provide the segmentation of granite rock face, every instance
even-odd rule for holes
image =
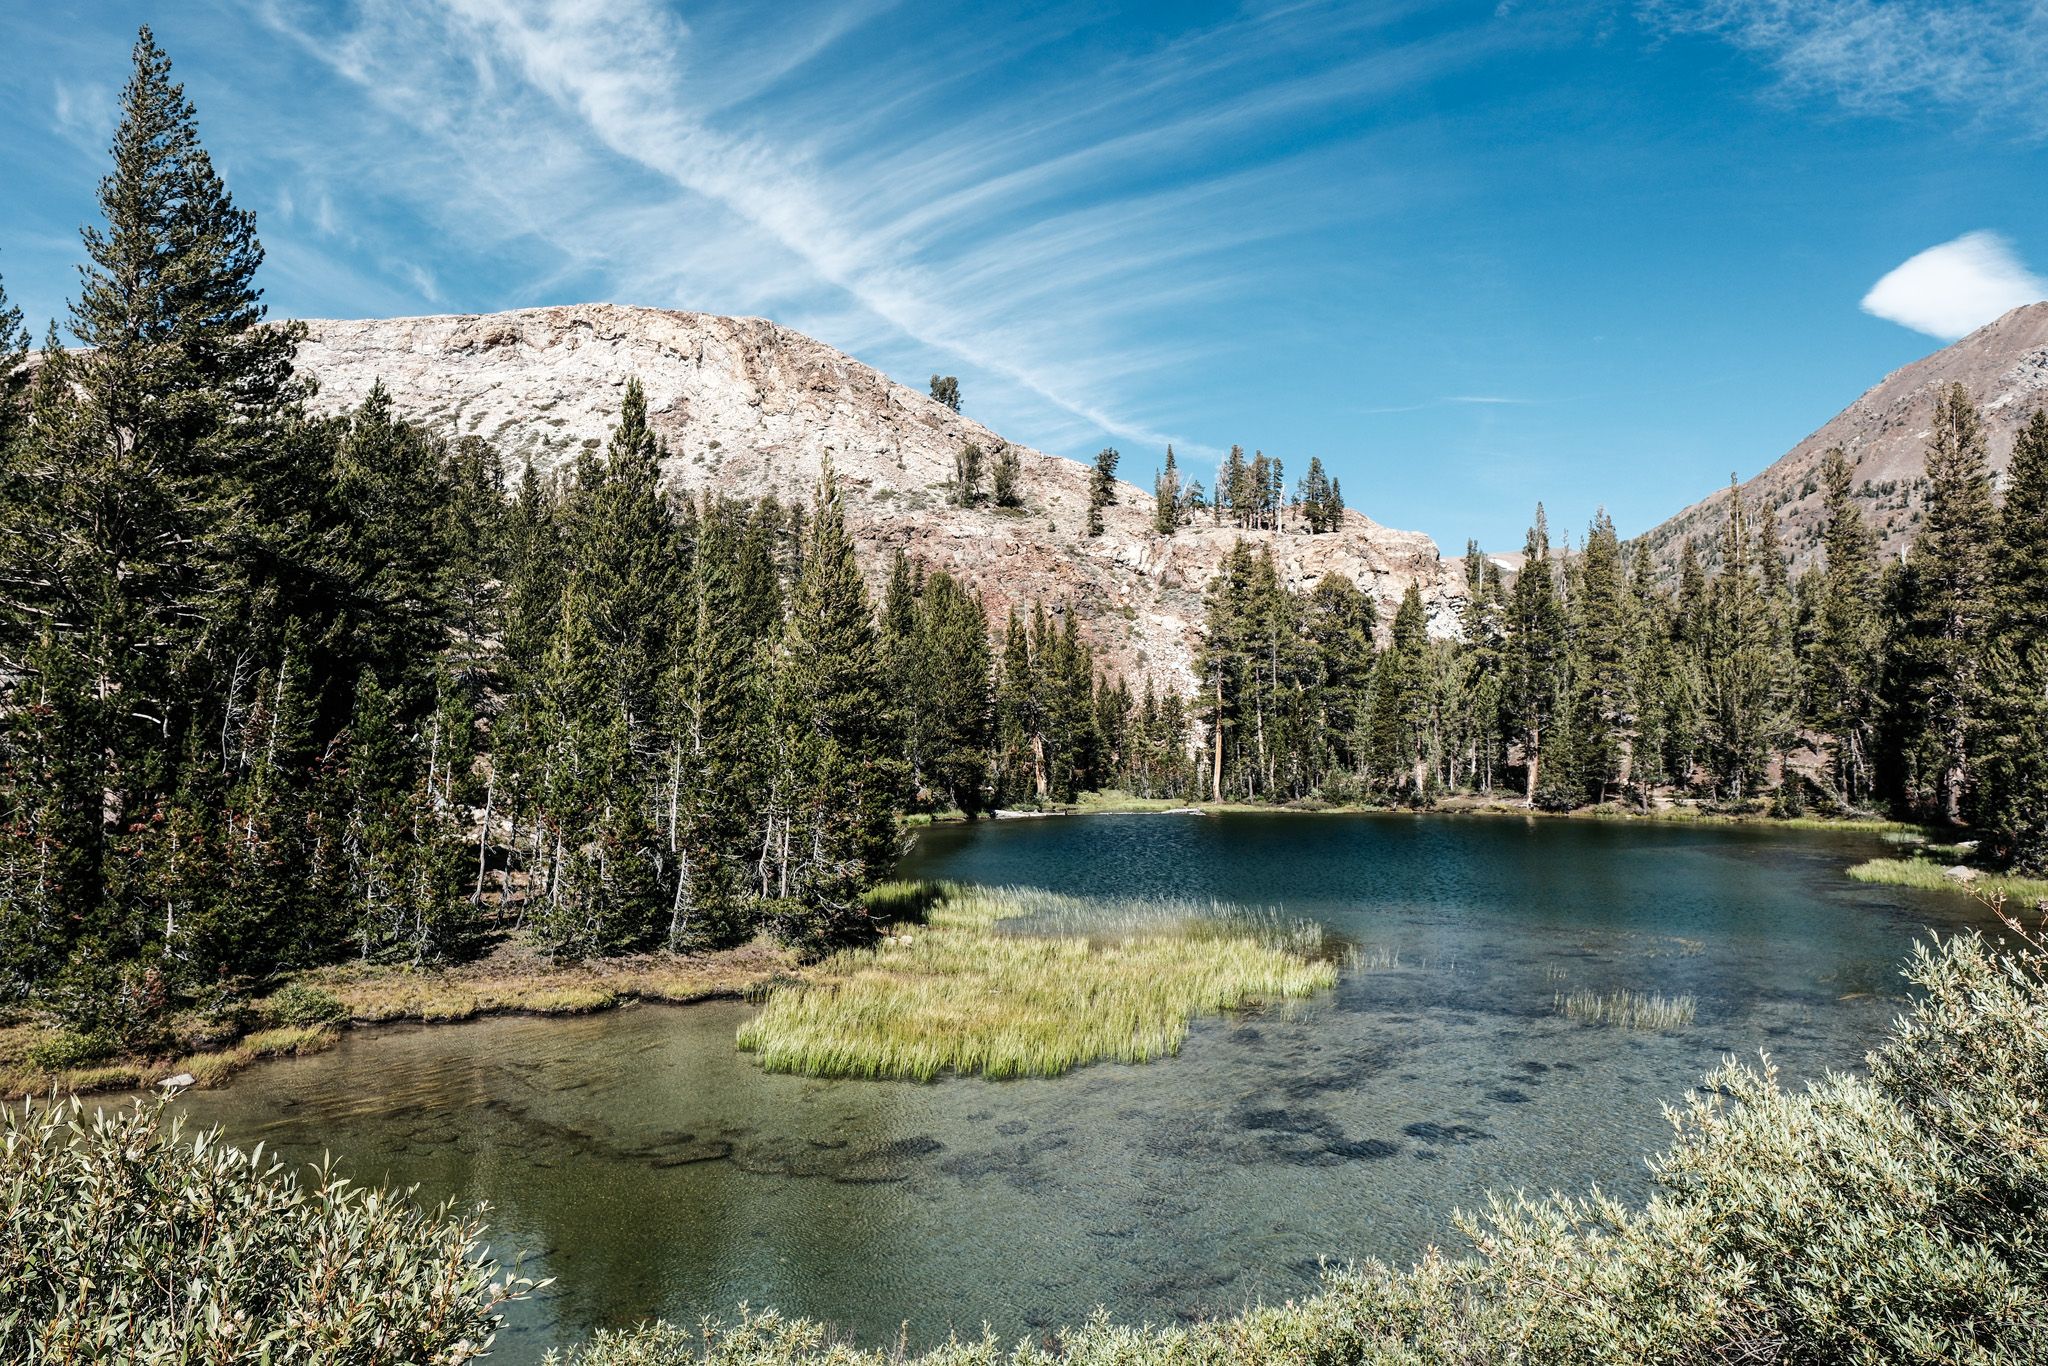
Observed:
[[[1896,371],[1742,487],[1747,501],[1779,510],[1781,536],[1797,567],[1814,560],[1822,527],[1821,465],[1828,449],[1842,446],[1853,468],[1853,488],[1885,555],[1896,555],[1909,544],[1921,518],[1925,495],[1925,451],[1937,392],[1952,383],[1962,382],[1984,417],[1990,466],[2001,475],[2009,461],[2014,435],[2034,409],[2048,403],[2048,301],[2019,307],[1952,345]],[[1718,557],[1715,540],[1725,515],[1727,491],[1723,488],[1646,533],[1644,540],[1665,567],[1674,564],[1687,537],[1696,538],[1708,564]]]
[[[483,436],[501,449],[511,479],[527,460],[550,472],[608,437],[628,378],[642,382],[654,425],[670,449],[667,476],[676,491],[807,499],[828,460],[838,480],[871,584],[880,587],[895,549],[956,575],[984,593],[993,620],[1036,603],[1075,613],[1106,669],[1165,688],[1192,690],[1204,591],[1235,538],[1270,546],[1284,581],[1305,588],[1327,573],[1344,573],[1377,598],[1383,631],[1410,582],[1420,585],[1436,633],[1454,634],[1464,589],[1461,565],[1444,562],[1428,536],[1384,528],[1353,511],[1334,534],[1240,532],[1203,523],[1164,538],[1153,533],[1151,492],[1123,483],[1101,538],[1083,536],[1090,471],[1075,461],[1018,446],[1024,509],[958,508],[948,501],[956,452],[972,441],[991,459],[1009,444],[989,429],[811,338],[764,320],[591,304],[475,316],[310,322],[298,364],[320,384],[315,406],[332,412],[355,406],[381,381],[399,410],[446,433]],[[1149,472],[1156,456],[1132,451],[1126,465]]]

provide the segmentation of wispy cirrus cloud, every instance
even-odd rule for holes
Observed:
[[[2048,281],[2034,274],[2021,262],[2007,239],[1991,231],[1976,231],[1918,253],[1882,277],[1862,300],[1863,311],[1944,340],[1955,340],[1992,321],[2013,308],[2048,298]]]
[[[2048,136],[2048,108],[2040,97],[2048,78],[2048,3],[2043,0],[1642,0],[1639,12],[1654,26],[1672,32],[1714,34],[1767,60],[1789,94],[1830,96],[1852,111],[1909,114],[1932,102],[1994,120],[2014,122],[2033,137]]]
[[[1299,146],[1294,132],[1338,111],[1388,104],[1498,48],[1487,26],[1400,41],[1378,34],[1419,6],[1255,6],[1217,25],[1168,35],[1151,47],[1109,49],[1091,66],[1056,63],[1019,82],[1020,54],[1093,21],[1086,7],[989,23],[981,44],[862,51],[892,20],[886,3],[836,0],[784,14],[772,42],[745,7],[678,14],[653,0],[621,0],[600,10],[563,0],[363,0],[344,16],[294,0],[247,0],[254,12],[364,99],[388,133],[354,139],[378,147],[377,160],[309,138],[298,151],[309,203],[323,182],[405,200],[468,248],[529,259],[537,291],[587,281],[625,301],[767,314],[912,375],[929,366],[972,374],[982,416],[1015,421],[1045,444],[1098,436],[1197,450],[1135,397],[1145,381],[1219,344],[1160,324],[1178,308],[1256,290],[1260,252],[1310,227],[1375,212],[1356,198],[1361,139]],[[1377,204],[1395,206],[1427,180],[1388,173]],[[1316,158],[1351,162],[1349,195],[1313,172]]]

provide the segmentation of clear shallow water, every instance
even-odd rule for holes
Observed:
[[[1314,1001],[1197,1026],[1180,1057],[1146,1066],[1098,1065],[1049,1081],[827,1082],[764,1075],[731,1045],[748,1005],[644,1006],[569,1021],[517,1018],[353,1034],[328,1055],[265,1065],[179,1102],[192,1118],[306,1161],[332,1149],[358,1179],[419,1185],[423,1199],[489,1200],[495,1245],[558,1284],[516,1311],[493,1359],[527,1362],[598,1327],[730,1312],[742,1301],[827,1319],[866,1344],[924,1344],[989,1323],[1005,1338],[1046,1331],[1103,1305],[1121,1319],[1158,1321],[1215,1313],[1313,1288],[1318,1257],[1410,1259],[1432,1240],[1456,1245],[1447,1214],[1495,1189],[1645,1191],[1644,1157],[1669,1135],[1659,1110],[1723,1055],[1769,1048],[1791,1079],[1856,1064],[1899,1008],[1901,964],[1918,932],[1982,923],[1966,899],[1852,883],[1841,869],[1883,848],[1875,839],[1807,833],[1469,817],[1101,816],[925,830],[902,872],[1086,893],[1209,896],[1317,917],[1339,936],[1398,956],[1398,967],[1346,971],[1335,991]],[[1553,995],[1580,987],[1693,994],[1696,1026],[1666,1036],[1584,1026],[1554,1016]]]

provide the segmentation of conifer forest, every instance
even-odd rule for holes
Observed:
[[[767,135],[719,141],[753,104],[851,61],[836,28],[744,94],[685,118],[660,112],[679,62],[637,62],[719,43],[751,62],[759,19],[699,28],[633,3],[594,36],[576,5],[347,8],[355,38],[324,44],[320,6],[214,16],[361,84],[393,32],[404,72],[458,57],[494,122],[589,126],[517,144],[520,163],[620,155],[618,126],[653,127],[594,232],[648,231],[676,249],[637,281],[754,266],[763,299],[810,271],[829,303],[790,311],[959,371],[909,386],[765,316],[629,304],[307,322],[283,316],[317,268],[265,257],[274,219],[354,250],[287,136],[274,162],[203,138],[165,46],[143,26],[119,93],[52,79],[61,137],[104,117],[109,145],[61,316],[30,319],[49,272],[0,281],[0,1360],[322,1366],[1973,1366],[2048,1360],[2048,306],[2001,236],[1977,231],[1908,260],[1870,288],[1858,315],[1944,336],[1781,460],[1628,540],[1647,479],[1613,452],[1597,498],[1534,504],[1519,547],[1392,530],[1408,480],[1460,479],[1479,506],[1487,454],[1313,454],[1197,443],[1088,384],[1181,382],[1197,413],[1224,381],[1177,317],[1174,338],[1113,366],[1107,308],[1038,325],[1085,286],[1191,308],[1235,286],[1227,252],[1294,256],[1340,183],[1205,249],[1074,266],[1067,256],[1198,214],[1224,183],[1265,193],[1310,162],[1265,153],[1243,180],[1193,182],[1005,235],[957,294],[1012,292],[1017,329],[935,319],[939,290],[863,256],[944,250],[974,204],[1025,194],[1111,154],[1110,142],[946,193],[947,167],[1001,156],[1044,109],[984,127],[970,155],[920,144],[868,175],[862,192],[917,200],[887,231],[838,233],[801,176],[918,99],[973,117],[964,76],[910,95],[903,43],[832,108],[850,121],[780,162]],[[1568,403],[1372,371],[1439,361],[1357,343],[1340,377],[1289,369],[1371,297],[1347,241],[1281,325],[1246,326],[1242,354],[1272,349],[1245,381],[1292,452],[1303,395],[1346,421],[1390,418],[1490,434],[1496,413],[1543,409],[1524,431],[1572,431]],[[1808,66],[1881,35],[1886,82],[1915,91],[1896,10],[1857,8],[1852,33],[1787,7],[1725,6],[1663,44],[1733,42],[1743,57],[1817,24]],[[506,167],[432,154],[453,112],[401,81],[357,102],[417,133],[372,148],[452,186]],[[1315,4],[1249,10],[1188,47],[1119,29],[1161,92]],[[981,425],[987,390],[1093,458],[1061,458]],[[490,250],[510,257],[552,228],[482,193]],[[1513,474],[1521,491],[1571,482],[1598,451]],[[1964,267],[2028,296],[1980,318]],[[599,252],[520,280],[557,298]],[[1245,99],[1208,127],[1323,98]],[[0,203],[0,227],[43,251],[39,222]],[[1458,271],[1505,268],[1440,228]],[[1115,120],[1128,91],[1054,121]],[[1431,164],[1412,177],[1418,200],[1443,190]]]
[[[1538,513],[1511,571],[1472,544],[1455,629],[1433,629],[1414,587],[1386,623],[1365,591],[1340,575],[1291,591],[1254,533],[1313,536],[1337,525],[1344,494],[1316,460],[1291,491],[1278,460],[1232,448],[1208,496],[1167,451],[1154,530],[1164,538],[1200,518],[1245,530],[1207,593],[1197,689],[1187,697],[1099,671],[1072,603],[1037,603],[997,621],[971,587],[898,556],[879,595],[864,582],[829,474],[808,503],[741,502],[672,486],[638,386],[628,386],[609,442],[554,479],[509,467],[486,441],[435,437],[377,393],[346,417],[314,418],[292,366],[295,326],[265,320],[256,229],[215,170],[167,58],[146,38],[139,49],[69,324],[80,345],[32,348],[18,309],[0,313],[8,389],[0,411],[0,643],[7,683],[0,792],[0,990],[56,1003],[90,1030],[137,1038],[171,1002],[244,993],[293,968],[338,959],[440,962],[512,929],[561,959],[732,943],[762,932],[821,947],[873,932],[859,897],[891,866],[901,816],[1069,802],[1091,789],[1214,802],[1425,805],[1460,793],[1517,798],[1548,812],[1691,798],[1730,811],[1882,813],[1968,828],[2014,869],[2048,868],[2048,413],[2034,412],[1995,495],[1978,414],[1960,386],[1943,395],[1929,447],[1925,525],[1902,561],[1880,562],[1839,451],[1828,455],[1823,553],[1795,579],[1771,510],[1732,496],[1719,536],[1660,566],[1597,513],[1574,546]],[[980,451],[962,453],[961,498],[979,498]],[[1103,453],[1096,496],[1114,497],[1115,452]]]

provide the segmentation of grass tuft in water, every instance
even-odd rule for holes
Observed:
[[[1688,995],[1673,997],[1630,991],[1617,991],[1604,994],[1582,989],[1569,993],[1560,993],[1554,999],[1554,1009],[1567,1018],[1590,1023],[1607,1024],[1629,1029],[1658,1030],[1685,1028],[1695,1022],[1696,1000]]]
[[[1186,901],[1096,901],[1025,888],[989,888],[946,884],[925,903],[923,923],[899,924],[873,948],[843,951],[770,991],[762,1011],[741,1027],[737,1041],[769,1070],[816,1076],[930,1080],[946,1072],[1001,1078],[1053,1076],[1098,1059],[1141,1063],[1178,1052],[1194,1016],[1314,993],[1335,984],[1336,966],[1321,958],[1321,929],[1278,916]]]
[[[1345,950],[1342,961],[1346,968],[1356,971],[1386,971],[1399,969],[1402,965],[1398,949],[1383,945],[1353,944]]]

